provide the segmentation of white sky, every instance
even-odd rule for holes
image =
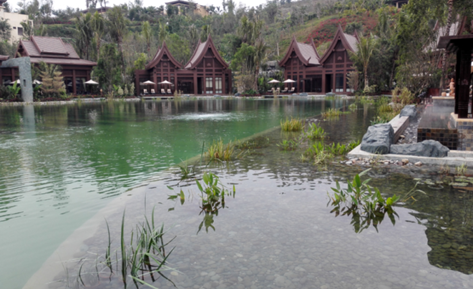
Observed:
[[[62,0],[53,0],[53,9],[64,9],[68,7],[84,9],[86,8],[86,0],[78,0],[74,1]],[[266,3],[266,0],[236,0],[235,3],[244,5],[249,6],[256,6],[261,4]],[[143,0],[143,6],[146,7],[150,6],[154,6],[158,7],[172,0]],[[222,0],[194,0],[194,2],[199,4],[208,6],[213,5],[222,7]],[[107,0],[107,6],[111,6],[116,5],[127,3],[134,2],[134,0]],[[16,3],[21,0],[8,0],[9,5],[15,10],[18,6],[17,7]],[[42,0],[39,1],[42,2]]]

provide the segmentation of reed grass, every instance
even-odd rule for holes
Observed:
[[[329,108],[329,109],[322,113],[322,117],[326,118],[330,118],[339,117],[341,113],[339,109]]]
[[[220,141],[216,141],[214,140],[213,142],[209,147],[207,151],[206,155],[210,161],[220,160],[225,161],[231,160],[234,153],[235,146],[231,143],[226,144],[225,146],[222,139],[218,140]]]
[[[298,131],[302,130],[303,126],[303,120],[291,117],[291,119],[287,118],[283,122],[283,120],[280,121],[281,129],[284,131]]]

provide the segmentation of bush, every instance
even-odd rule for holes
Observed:
[[[413,93],[410,92],[408,88],[404,87],[401,89],[402,88],[397,88],[392,91],[392,96],[393,94],[392,101],[395,103],[400,103],[404,105],[410,104],[414,103],[415,98]]]

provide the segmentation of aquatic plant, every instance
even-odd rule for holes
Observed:
[[[378,188],[368,185],[369,179],[362,182],[360,177],[371,169],[368,169],[354,177],[353,181],[347,183],[347,189],[342,189],[338,181],[336,181],[336,188],[331,188],[334,194],[327,193],[330,199],[327,205],[333,206],[331,213],[335,213],[335,216],[342,215],[352,216],[352,224],[357,234],[372,225],[378,231],[377,226],[383,221],[386,213],[394,226],[395,220],[394,216],[398,216],[392,207],[399,199],[399,196],[394,195],[391,197],[386,198],[382,196]]]
[[[125,236],[127,233],[125,229],[125,211],[123,212],[120,233],[120,244],[118,248],[112,248],[110,229],[107,221],[108,242],[104,254],[95,260],[95,264],[88,264],[86,260],[81,264],[78,271],[77,282],[78,286],[90,287],[100,282],[100,278],[106,277],[111,283],[114,278],[119,278],[125,289],[131,281],[138,287],[138,283],[146,285],[153,288],[149,283],[157,280],[160,276],[175,284],[163,275],[162,271],[171,269],[166,266],[167,259],[175,248],[173,248],[167,252],[166,248],[174,238],[168,241],[164,240],[165,231],[164,224],[157,226],[155,219],[154,207],[150,219],[145,215],[145,221],[138,224],[131,230],[129,239]],[[84,273],[84,266],[91,268]],[[114,273],[114,268],[119,273],[119,274]],[[95,280],[93,276],[97,276]]]
[[[324,139],[326,135],[326,134],[323,128],[321,127],[316,127],[318,126],[314,123],[312,123],[311,125],[310,123],[308,130],[305,134],[309,139]]]
[[[291,119],[287,118],[286,119],[285,121],[281,120],[280,122],[281,128],[283,131],[298,131],[302,130],[303,126],[303,121],[300,119],[296,119],[291,117]]]
[[[220,160],[225,161],[227,161],[231,159],[234,153],[234,146],[231,142],[226,145],[225,146],[222,139],[218,140],[220,141],[215,141],[215,139],[208,149],[206,154],[210,161]]]
[[[181,180],[187,179],[195,173],[195,164],[194,166],[190,166],[187,161],[186,161],[179,165],[178,166],[180,170],[181,176]]]
[[[332,96],[325,96],[325,99],[326,101],[330,101],[337,100],[341,98],[342,97],[338,95],[334,95]]]
[[[327,151],[334,155],[344,155],[351,151],[353,149],[360,144],[360,141],[356,141],[348,144],[347,145],[338,143],[332,143],[332,145],[326,145],[325,148]]]
[[[357,98],[355,99],[357,103],[364,104],[373,104],[374,102],[373,98],[369,96],[363,96],[359,97],[355,97]]]
[[[329,109],[322,113],[322,117],[326,118],[330,118],[339,117],[341,113],[339,109],[329,108]]]
[[[282,140],[280,144],[276,144],[283,150],[286,151],[293,150],[297,149],[297,148],[299,144],[297,141],[293,140]]]
[[[218,209],[225,209],[225,196],[233,196],[234,199],[236,192],[234,184],[232,193],[219,183],[219,179],[214,173],[205,172],[203,176],[203,185],[198,180],[196,181],[198,188],[201,193],[201,211],[199,215],[203,213],[204,215],[204,219],[200,224],[197,232],[198,234],[204,225],[207,233],[210,226],[215,232],[215,227],[212,225],[214,221],[213,218],[214,215],[218,215]]]
[[[463,165],[457,166],[455,169],[457,177],[458,176],[464,176],[466,174],[467,170],[467,168],[466,163],[461,164]]]
[[[353,103],[348,106],[349,110],[353,112],[353,111],[357,110],[357,104],[355,103]]]

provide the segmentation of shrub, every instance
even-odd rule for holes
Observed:
[[[212,161],[217,160],[227,161],[231,159],[234,152],[234,145],[230,143],[226,145],[223,144],[223,140],[221,139],[218,141],[214,141],[208,149],[207,153],[207,157]]]
[[[392,101],[395,103],[400,103],[404,105],[410,104],[414,102],[415,98],[413,93],[410,92],[408,88],[404,87],[401,89],[402,88],[397,88],[392,91],[393,97],[392,96]]]

